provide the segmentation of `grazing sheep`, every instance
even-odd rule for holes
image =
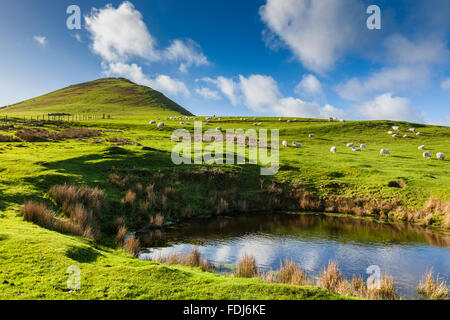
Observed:
[[[397,126],[394,126],[391,128],[395,131],[399,131],[401,129]]]
[[[407,130],[410,132],[413,132],[414,133],[416,129],[415,128],[411,128]]]
[[[192,125],[188,122],[183,123],[188,126]]]
[[[407,134],[403,135],[403,138],[408,138],[409,136],[410,135]]]
[[[162,122],[158,124],[157,126],[158,128],[162,128],[166,125]]]
[[[309,134],[309,138],[314,138],[315,136],[315,134]]]
[[[354,147],[354,143],[348,143],[346,146],[352,148],[350,147]]]
[[[360,147],[361,150],[366,150],[366,145],[365,144],[361,144]]]
[[[284,119],[280,118],[279,117],[279,121],[282,121]]]
[[[287,120],[287,123],[291,123],[291,120]]]
[[[418,150],[426,150],[426,149],[425,145],[422,145],[418,147]]]
[[[152,122],[151,120],[149,124],[151,125],[156,124],[156,121],[152,120]]]
[[[393,131],[388,131],[389,136],[390,135],[393,135],[394,134]]]
[[[392,136],[393,138],[397,138],[398,136],[398,134],[393,134]]]
[[[354,147],[353,146],[352,151],[360,152],[361,150],[362,149],[358,147]]]
[[[169,117],[165,117],[165,120],[169,120]]]
[[[345,120],[343,119],[341,119],[340,122],[345,122]]]
[[[380,151],[380,155],[384,155],[389,156],[390,155],[390,151],[386,149],[381,149]]]
[[[421,132],[417,132],[416,135],[416,136],[420,136],[421,134]]]
[[[294,142],[293,141],[292,146],[296,148],[300,148],[301,146],[301,144],[296,142]]]
[[[218,131],[222,131],[222,127],[217,127],[216,130]]]
[[[445,160],[446,156],[444,153],[439,152],[438,154],[437,152],[437,159],[440,160]]]
[[[254,123],[254,126],[261,126],[263,124],[261,123]]]
[[[181,120],[180,125],[184,125],[184,122],[182,121]]]
[[[431,153],[429,152],[424,152],[423,154],[423,158],[426,159],[431,159]]]
[[[337,147],[335,146],[333,146],[330,151],[330,152],[335,153],[337,153]]]
[[[282,143],[283,147],[288,147],[288,142],[287,141],[283,141]]]

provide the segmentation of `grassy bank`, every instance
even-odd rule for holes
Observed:
[[[77,237],[59,234],[22,221],[11,213],[6,213],[0,220],[0,299],[342,299],[343,297],[315,287],[304,287],[266,283],[257,279],[244,279],[224,276],[202,271],[198,268],[179,266],[168,266],[154,262],[141,261],[127,256],[124,252],[97,245],[91,241]],[[81,289],[72,292],[67,287],[66,283],[68,279],[67,268],[74,264],[81,269]]]

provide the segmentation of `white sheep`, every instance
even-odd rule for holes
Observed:
[[[409,136],[410,135],[407,134],[403,135],[403,138],[408,138]]]
[[[350,147],[354,147],[354,143],[348,143],[346,146],[352,148]]]
[[[296,142],[292,142],[292,146],[296,148],[300,148],[301,146],[301,144]]]
[[[340,122],[345,122],[345,120],[343,119],[341,119]]]
[[[291,120],[287,120],[287,123],[291,123]]]
[[[431,159],[431,153],[429,152],[424,152],[423,154],[423,158],[426,159]]]
[[[407,131],[412,132],[414,133],[416,129],[415,128],[411,128]]]
[[[393,131],[388,131],[389,136],[390,135],[393,135],[394,134]]]
[[[155,122],[157,121],[153,120],[152,121],[151,120],[149,124],[152,125],[157,123]]]
[[[380,155],[384,155],[389,156],[390,155],[390,151],[386,149],[381,149],[380,151]]]
[[[421,134],[421,132],[417,132],[416,135],[416,136],[420,136]]]
[[[361,144],[360,147],[361,150],[366,150],[366,145],[365,144]]]
[[[394,126],[391,128],[395,131],[399,131],[400,128],[398,126]]]
[[[334,146],[330,149],[330,152],[335,153],[337,153],[337,148],[338,147]]]
[[[162,128],[166,125],[162,122],[158,124],[157,126],[158,128]]]
[[[426,149],[425,145],[422,145],[418,147],[418,150],[426,150]]]
[[[358,147],[354,147],[353,146],[352,151],[360,152],[361,150],[362,149]]]
[[[393,138],[397,138],[398,136],[398,134],[393,134],[392,136]]]
[[[288,147],[288,142],[286,141],[282,141],[283,148],[284,147]]]
[[[309,134],[309,138],[314,138],[315,136],[315,134]]]
[[[261,126],[263,124],[261,123],[254,123],[254,126]]]
[[[188,126],[192,125],[188,122],[183,123]]]
[[[444,153],[440,152],[438,154],[437,152],[437,156],[436,154],[438,160],[445,160],[446,156]]]

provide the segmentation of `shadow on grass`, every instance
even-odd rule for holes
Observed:
[[[0,241],[3,241],[8,239],[10,237],[4,234],[0,234]]]
[[[86,263],[95,262],[98,258],[99,257],[103,255],[99,253],[99,252],[89,247],[78,247],[72,246],[66,251],[66,255],[67,257],[80,263]]]

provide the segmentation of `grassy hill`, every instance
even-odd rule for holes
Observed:
[[[35,98],[28,100],[0,109],[0,114],[17,115],[40,115],[48,113],[89,114],[109,114],[117,116],[126,115],[142,116],[156,114],[163,115],[167,114],[178,115],[191,115],[191,113],[159,92],[148,87],[137,85],[126,79],[120,78],[107,78],[84,83],[73,85],[63,89]]]

